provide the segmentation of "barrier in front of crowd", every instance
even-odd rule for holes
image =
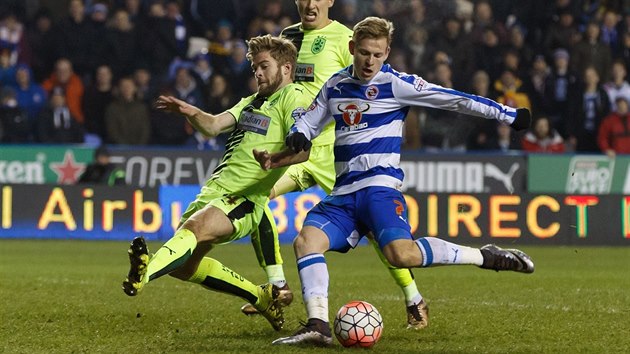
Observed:
[[[628,213],[630,182],[630,157],[622,156],[613,159],[600,155],[424,154],[403,152],[401,164],[406,176],[403,188],[408,206],[407,219],[415,236],[438,236],[465,243],[493,242],[551,244],[628,244],[630,226]],[[193,199],[221,159],[222,153],[191,150],[150,148],[130,149],[111,147],[112,160],[124,169],[129,186],[115,187],[72,185],[92,158],[93,148],[69,146],[34,146],[0,146],[0,237],[70,238],[91,239],[129,239],[136,234],[143,234],[152,239],[165,239],[170,237],[188,203]],[[300,228],[307,211],[325,195],[321,189],[315,188],[303,193],[292,193],[272,201],[271,206],[284,242],[291,241]]]
[[[581,245],[630,245],[630,196],[614,195],[522,194],[421,193],[409,190],[405,195],[409,212],[399,215],[408,221],[415,236],[435,236],[466,244],[477,244],[490,242],[516,244]],[[140,234],[150,239],[166,240],[172,235],[185,208],[198,192],[199,186],[163,186],[156,188],[145,187],[65,186],[50,185],[6,184],[0,186],[0,238],[40,238],[128,240]],[[278,225],[282,242],[290,242],[300,229],[308,210],[325,196],[321,189],[311,189],[301,193],[291,193],[276,199],[271,203],[271,208]],[[389,207],[397,208],[393,202]]]

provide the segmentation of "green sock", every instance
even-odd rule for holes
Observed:
[[[199,284],[209,289],[238,296],[254,305],[258,299],[258,287],[242,276],[228,268],[218,261],[209,257],[204,257],[201,261],[196,271],[188,281]]]
[[[197,244],[196,238],[192,231],[185,229],[179,229],[172,238],[163,245],[151,258],[148,264],[147,269],[146,282],[151,281],[171,272],[181,266],[192,254]]]

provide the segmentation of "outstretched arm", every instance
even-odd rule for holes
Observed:
[[[430,83],[415,75],[411,75],[399,80],[395,80],[392,86],[395,97],[401,104],[413,106],[416,105],[460,112],[463,113],[488,119],[495,119],[509,125],[517,130],[524,130],[529,128],[531,124],[531,114],[529,110],[525,108],[513,108],[487,98],[462,92]]]
[[[212,115],[203,111],[197,107],[174,97],[161,95],[156,101],[155,106],[158,109],[173,113],[183,114],[191,125],[197,130],[208,137],[213,137],[225,132],[231,131],[234,127],[236,123],[236,119],[228,112],[224,112],[218,115]]]

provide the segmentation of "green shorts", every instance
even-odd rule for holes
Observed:
[[[319,146],[313,146],[310,153],[309,160],[300,164],[290,166],[285,173],[285,176],[289,176],[299,187],[302,191],[316,184],[317,184],[329,195],[335,183],[334,150],[334,144]]]
[[[196,212],[208,206],[217,208],[224,212],[232,222],[235,231],[223,243],[228,243],[239,239],[251,234],[255,230],[257,229],[264,212],[264,207],[260,205],[266,205],[266,198],[259,196],[242,196],[230,195],[229,191],[210,181],[201,190],[194,201],[190,203],[180,220],[180,225]]]

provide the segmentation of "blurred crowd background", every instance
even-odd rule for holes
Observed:
[[[283,28],[299,21],[294,0],[0,0],[0,142],[4,144],[28,143],[67,144],[157,145],[222,150],[226,136],[208,139],[196,133],[182,118],[157,111],[151,106],[158,94],[171,94],[214,114],[222,112],[257,89],[246,57],[246,39],[266,33],[278,35]],[[329,17],[350,27],[370,14],[392,20],[396,29],[388,62],[398,71],[417,74],[433,83],[497,100],[510,106],[531,108],[535,120],[531,130],[519,135],[493,121],[426,108],[413,108],[406,120],[404,148],[427,151],[468,151],[472,150],[552,152],[630,153],[630,86],[626,77],[630,60],[630,0],[336,0]]]

